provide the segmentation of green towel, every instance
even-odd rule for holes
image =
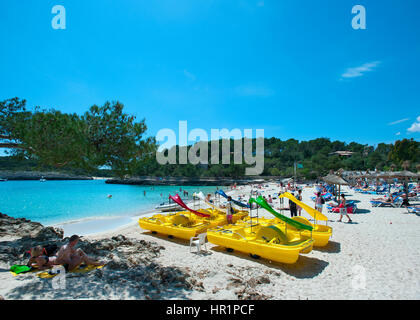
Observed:
[[[16,274],[24,273],[32,271],[33,268],[26,265],[13,265],[12,267],[11,265],[10,271]]]

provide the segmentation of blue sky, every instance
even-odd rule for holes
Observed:
[[[0,34],[2,46],[0,53],[0,100],[17,96],[26,99],[29,105],[55,108],[65,112],[82,113],[94,104],[102,104],[108,100],[120,100],[126,107],[126,111],[146,120],[151,136],[163,128],[178,130],[178,120],[188,120],[188,129],[201,128],[210,133],[211,128],[265,129],[265,137],[305,140],[322,137],[349,142],[353,141],[372,144],[406,138],[419,139],[420,125],[420,63],[420,2],[416,0],[393,1],[301,0],[280,1],[276,0],[127,0],[116,1],[100,0],[22,1],[2,0],[0,4]],[[352,7],[357,4],[365,5],[367,30],[355,30],[351,27]],[[52,7],[58,4],[66,7],[66,30],[55,30],[51,27]]]

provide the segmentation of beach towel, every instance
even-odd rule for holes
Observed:
[[[88,265],[90,266],[82,265],[84,266],[80,266],[76,269],[68,273],[77,273],[77,274],[90,272],[90,271],[98,269],[104,267],[105,265],[96,266],[92,265]],[[53,278],[59,274],[57,273],[51,273],[51,271],[47,271],[45,272],[37,273],[38,277],[45,279]]]
[[[34,271],[35,268],[27,266],[28,265],[13,265],[12,267],[11,265],[10,271],[15,277],[16,275],[29,272]]]

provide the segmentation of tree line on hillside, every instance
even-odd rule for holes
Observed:
[[[376,169],[381,171],[398,170],[405,169],[415,171],[420,170],[419,164],[420,154],[420,143],[412,139],[406,139],[398,141],[394,144],[379,143],[376,147],[353,142],[348,144],[340,141],[331,141],[327,138],[320,138],[308,141],[299,141],[294,139],[284,140],[273,138],[264,138],[264,170],[262,175],[269,176],[289,177],[293,176],[296,164],[296,173],[298,177],[309,179],[315,179],[326,174],[331,170],[336,171],[340,169],[349,170],[372,171]],[[190,165],[172,164],[160,165],[153,159],[148,159],[137,172],[138,175],[175,176],[202,177],[244,177],[246,164],[234,165],[232,156],[230,164],[221,164],[221,157],[218,164],[211,164],[209,159],[208,164]],[[352,151],[352,156],[342,156],[333,153],[337,151]],[[234,151],[234,140],[230,140],[230,150]],[[208,150],[212,150],[209,141]],[[180,147],[176,146],[177,153]],[[223,140],[219,140],[220,146]]]
[[[222,164],[220,154],[219,164],[210,164],[210,156],[207,164],[159,164],[156,159],[157,145],[154,138],[145,136],[147,127],[144,119],[136,123],[136,117],[123,112],[124,105],[119,102],[107,102],[102,106],[93,105],[82,115],[63,113],[54,109],[42,110],[38,107],[28,111],[25,100],[14,98],[0,102],[0,148],[11,150],[9,157],[0,157],[0,170],[52,170],[78,174],[124,177],[131,176],[188,177],[240,177],[245,175],[245,169],[251,165],[244,164],[233,164],[233,155],[229,164]],[[412,139],[403,139],[391,144],[380,143],[375,147],[354,142],[348,143],[322,138],[306,141],[299,141],[294,139],[284,140],[273,138],[264,138],[264,170],[262,175],[268,176],[291,177],[297,164],[297,176],[307,179],[315,179],[333,170],[343,169],[348,170],[405,170],[419,171],[420,143]],[[352,156],[339,156],[335,151],[352,151]],[[230,139],[230,151],[234,150],[234,140]],[[220,151],[224,140],[219,140]],[[178,155],[180,150],[180,146],[175,146]],[[211,142],[208,142],[208,150],[211,150]],[[186,146],[187,152],[194,146]]]

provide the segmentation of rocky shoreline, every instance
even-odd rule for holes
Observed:
[[[34,273],[21,274],[15,279],[26,280],[3,295],[4,299],[20,299],[23,293],[30,294],[30,299],[58,299],[71,297],[77,299],[119,299],[130,298],[130,294],[135,290],[137,299],[164,299],[176,297],[185,297],[186,291],[192,290],[196,287],[200,288],[200,283],[193,279],[188,271],[175,267],[162,266],[156,259],[165,248],[152,241],[128,238],[119,234],[108,239],[94,240],[89,240],[82,237],[77,246],[93,257],[99,258],[107,262],[105,267],[83,274],[66,274],[67,287],[73,289],[64,291],[51,290],[51,280],[38,278]],[[39,223],[24,219],[16,219],[0,213],[0,267],[4,270],[8,269],[14,264],[26,264],[29,257],[28,250],[37,245],[57,244],[59,247],[68,242],[68,238],[63,238],[63,231],[57,228],[49,227],[44,227]]]
[[[50,172],[28,171],[0,171],[0,179],[15,180],[39,180],[44,177],[47,180],[93,180],[93,178],[88,176],[75,175],[59,172]]]
[[[115,178],[106,180],[106,183],[111,184],[139,185],[149,185],[184,186],[227,186],[232,185],[235,183],[238,185],[245,185],[264,182],[272,181],[273,177],[246,178],[197,178],[175,177],[168,177],[164,178],[156,177],[132,177],[134,178],[120,179]]]

